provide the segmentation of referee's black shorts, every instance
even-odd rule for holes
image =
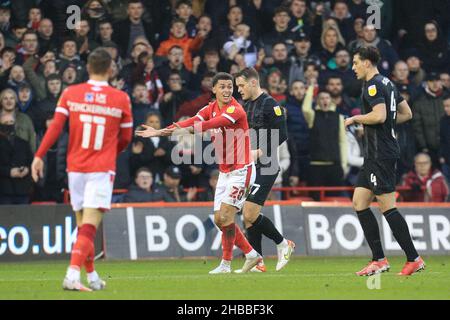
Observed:
[[[256,178],[254,183],[246,200],[252,202],[261,206],[263,206],[279,174],[279,169],[276,174],[269,175],[261,173],[261,168],[256,168]]]
[[[376,195],[380,195],[390,193],[395,191],[396,187],[396,169],[397,159],[389,159],[377,160],[365,159],[362,167],[359,173],[357,181],[355,187],[362,187],[370,190]]]

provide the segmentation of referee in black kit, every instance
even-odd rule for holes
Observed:
[[[383,252],[378,224],[370,208],[371,201],[376,198],[381,212],[386,219],[398,243],[407,256],[407,261],[399,275],[406,276],[426,268],[423,260],[418,254],[412,241],[407,223],[396,207],[395,191],[396,181],[396,164],[400,154],[400,149],[396,137],[396,125],[410,120],[412,115],[409,105],[400,95],[394,84],[387,78],[379,74],[377,66],[380,60],[380,53],[376,47],[361,47],[355,51],[353,59],[353,69],[358,79],[364,81],[362,92],[362,114],[348,118],[345,122],[346,127],[355,124],[364,124],[364,137],[363,141],[364,153],[364,164],[360,171],[353,197],[353,206],[357,214],[366,238],[373,255],[373,259],[369,264],[356,274],[360,276],[367,276],[388,271],[390,266]]]
[[[277,246],[278,258],[276,270],[281,270],[289,261],[295,246],[294,242],[284,238],[276,228],[271,220],[260,214],[262,208],[280,171],[278,160],[278,148],[287,138],[287,128],[285,112],[271,96],[263,92],[260,85],[258,72],[253,68],[245,68],[234,77],[238,90],[245,102],[244,107],[247,113],[249,126],[252,130],[251,145],[253,157],[256,163],[256,178],[242,210],[245,225],[249,242],[258,253],[262,255],[262,234],[274,241]],[[251,270],[255,272],[267,272],[263,261]]]

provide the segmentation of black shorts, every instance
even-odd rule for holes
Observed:
[[[256,178],[254,183],[246,200],[252,202],[261,206],[263,206],[278,176],[279,170],[276,174],[270,175],[265,175],[261,174],[261,168],[256,168]]]
[[[359,173],[357,181],[355,187],[362,187],[370,190],[376,195],[380,195],[390,193],[395,191],[396,185],[396,168],[397,160],[393,159],[377,160],[365,159],[362,167]]]

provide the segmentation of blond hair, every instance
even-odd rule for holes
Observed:
[[[321,36],[321,44],[323,48],[327,48],[326,44],[325,43],[325,37],[328,31],[335,31],[337,36],[337,42],[344,46],[345,48],[345,41],[339,29],[333,26],[326,26],[323,30]]]
[[[18,98],[16,93],[13,89],[7,88],[0,92],[0,111],[4,110],[3,109],[3,107],[2,102],[5,95],[9,93],[12,94],[15,100],[16,106],[18,102]]]

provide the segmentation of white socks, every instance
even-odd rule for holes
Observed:
[[[71,266],[69,266],[67,270],[66,277],[67,278],[72,281],[79,281],[80,279],[80,270]]]
[[[288,246],[288,241],[286,239],[282,239],[284,240],[279,244],[277,246],[278,248],[282,248]]]
[[[256,250],[252,249],[249,253],[245,254],[246,258],[253,259],[251,258],[256,258],[258,256],[258,252]]]
[[[87,276],[88,282],[93,282],[98,281],[99,277],[99,276],[95,270],[91,273],[87,273]]]

